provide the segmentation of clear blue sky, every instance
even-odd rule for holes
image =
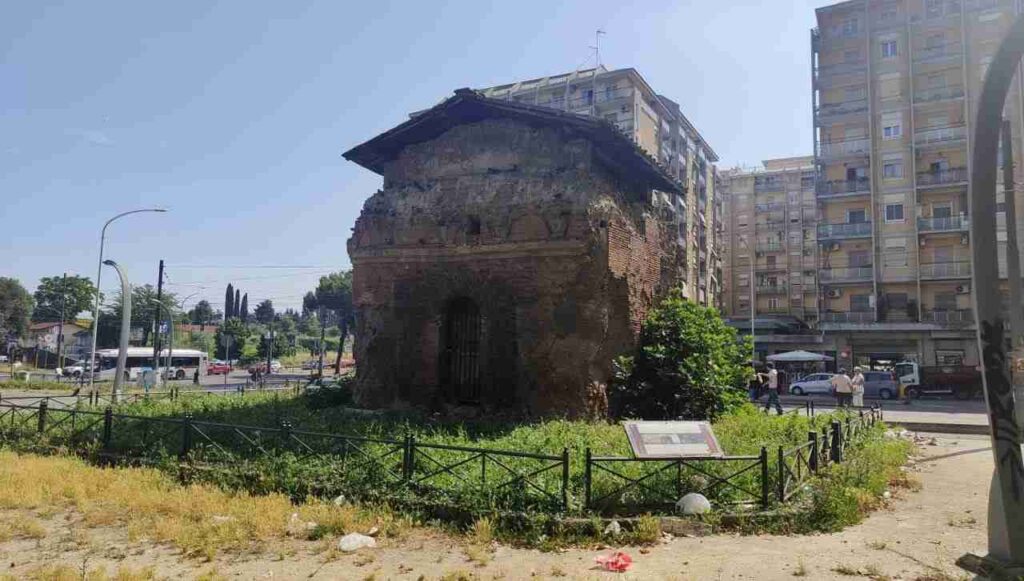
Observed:
[[[379,177],[340,158],[343,151],[404,120],[408,112],[432,105],[460,87],[480,87],[571,70],[588,60],[595,29],[602,28],[602,60],[609,68],[636,67],[656,90],[676,100],[721,157],[719,167],[811,152],[809,33],[819,1],[728,0],[517,2],[345,2],[39,2],[7,2],[0,27],[0,274],[19,278],[31,292],[41,276],[78,273],[94,278],[100,226],[113,214],[138,207],[163,206],[171,213],[130,216],[108,229],[107,256],[126,266],[133,284],[155,283],[158,258],[167,260],[171,290],[186,295],[198,289],[219,308],[227,281],[250,293],[250,304],[271,297],[277,307],[297,306],[321,273],[350,266],[344,245],[364,200],[380,186]],[[200,268],[196,265],[247,266],[318,266],[314,269]],[[107,268],[103,289],[114,289],[115,275]]]

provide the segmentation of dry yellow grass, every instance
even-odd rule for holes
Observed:
[[[148,581],[156,578],[152,568],[136,569],[121,567],[111,574],[107,569],[101,567],[84,570],[66,565],[45,565],[31,570],[19,577],[7,575],[0,575],[0,581],[13,581],[17,579],[35,581]]]
[[[396,536],[409,524],[386,511],[335,505],[319,501],[311,501],[296,508],[285,495],[250,496],[203,485],[180,486],[158,470],[138,468],[101,469],[69,457],[43,457],[0,451],[0,510],[27,510],[39,513],[52,513],[57,509],[71,509],[80,513],[86,526],[126,526],[130,539],[172,543],[188,555],[212,558],[218,551],[255,550],[268,541],[285,538],[289,533],[301,537],[329,537],[350,532],[364,532],[376,526],[382,535]],[[31,537],[46,532],[38,523],[22,522],[17,531],[18,535]],[[288,526],[294,512],[302,523],[317,523],[315,528]]]

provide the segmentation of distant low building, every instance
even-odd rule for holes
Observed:
[[[61,328],[61,322],[38,322],[36,323],[31,323],[28,330],[26,346],[33,347],[37,347],[55,352],[58,346],[58,338]],[[63,333],[66,346],[70,337],[81,331],[85,331],[86,328],[75,323],[67,322],[63,326]]]
[[[366,201],[347,245],[353,266],[353,300],[356,311],[356,398],[364,405],[476,406],[532,414],[577,416],[604,414],[613,358],[633,348],[643,318],[656,298],[682,281],[688,265],[674,197],[684,192],[680,181],[608,120],[511,101],[488,98],[465,88],[437,106],[347,152],[344,157],[384,177],[384,187]]]

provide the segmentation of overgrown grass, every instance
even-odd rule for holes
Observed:
[[[0,380],[0,393],[16,391],[69,391],[77,387],[79,383],[69,380],[61,382],[53,381],[36,381]]]
[[[171,543],[189,556],[211,558],[218,552],[257,549],[269,541],[290,536],[311,539],[337,536],[352,532],[365,532],[376,526],[384,537],[400,535],[412,524],[383,508],[340,505],[311,498],[296,508],[284,494],[254,496],[241,492],[230,492],[208,485],[180,486],[158,470],[139,468],[100,469],[70,457],[41,457],[0,450],[0,509],[42,511],[70,509],[80,513],[88,526],[125,526],[131,539]],[[46,533],[38,523],[29,523],[14,529],[21,535],[35,538]]]

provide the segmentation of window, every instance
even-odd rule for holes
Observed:
[[[870,295],[866,294],[850,295],[850,310],[854,312],[871,312],[870,299]]]
[[[943,11],[942,6],[944,0],[926,0],[925,5],[925,13],[927,18],[935,18],[941,16]]]
[[[953,262],[954,252],[952,246],[940,246],[934,248],[932,254],[934,263],[948,263]]]
[[[905,311],[909,300],[908,293],[887,293],[885,296],[888,307],[892,310]]]
[[[768,257],[767,255],[767,267],[770,268],[774,268],[776,265],[776,261],[777,257],[773,255],[769,255]]]
[[[849,18],[842,23],[842,30],[843,34],[848,36],[857,34],[859,30],[859,19],[855,18]]]
[[[887,58],[896,57],[898,54],[898,44],[896,40],[892,40],[888,41],[881,42],[881,50],[883,58]]]
[[[890,22],[895,21],[898,17],[898,12],[896,8],[885,8],[881,13],[879,18],[880,22]]]
[[[927,84],[929,88],[942,88],[946,86],[947,82],[946,78],[944,74],[930,74],[927,78]]]
[[[942,311],[957,310],[956,295],[952,292],[939,292],[934,295],[935,310]]]
[[[941,205],[932,205],[932,218],[952,218],[952,206],[949,204],[943,204]]]
[[[883,98],[898,97],[901,95],[903,82],[900,73],[885,73],[878,76],[879,93]],[[883,115],[883,124],[889,124],[884,121],[891,117],[893,121],[898,123],[900,119],[899,112],[894,115],[889,114]]]
[[[885,219],[887,223],[900,222],[904,222],[904,208],[903,204],[887,204],[885,207]]]
[[[853,224],[866,223],[867,221],[866,210],[862,208],[863,209],[852,209],[847,211],[847,222]]]
[[[907,266],[907,260],[906,239],[897,238],[899,239],[889,239],[885,241],[885,247],[883,253],[883,266],[887,268],[902,268]]]
[[[857,251],[850,251],[848,254],[849,263],[851,267],[866,267],[871,265],[870,253],[866,250],[859,250]]]
[[[883,177],[889,179],[899,179],[903,177],[903,165],[902,161],[897,161],[885,161],[883,165]]]
[[[896,123],[891,125],[887,125],[883,127],[883,139],[888,140],[892,140],[900,138],[902,134],[901,129],[901,123]]]
[[[768,308],[772,310],[777,310],[781,308],[781,303],[780,299],[776,297],[768,298]]]

